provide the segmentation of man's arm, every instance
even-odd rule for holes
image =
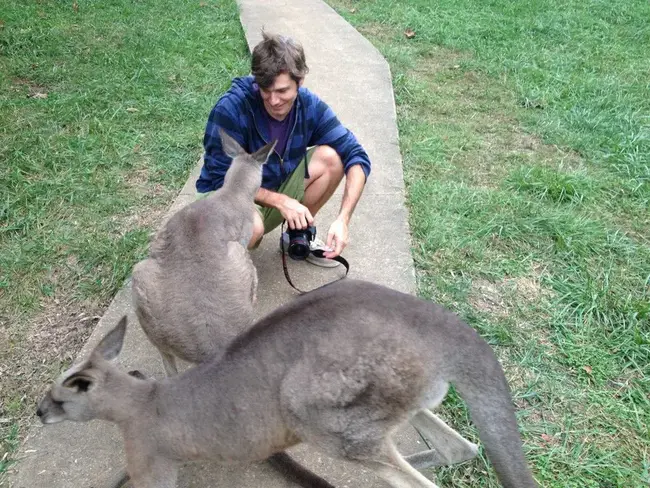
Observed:
[[[346,181],[344,193],[340,209],[338,218],[344,221],[347,226],[352,218],[351,217],[364,189],[366,181],[366,177],[365,173],[360,165],[353,165],[348,171],[346,177]]]
[[[360,198],[366,182],[366,175],[363,169],[360,165],[355,165],[350,167],[346,175],[346,181],[344,193],[338,217],[331,225],[329,229],[326,244],[332,251],[325,252],[324,256],[328,258],[332,258],[340,255],[349,242],[349,224],[353,212]]]
[[[255,197],[255,203],[267,207],[277,208],[281,203],[283,195],[279,193],[260,187]]]
[[[304,228],[308,226],[313,225],[314,219],[308,208],[298,201],[286,195],[269,190],[264,188],[260,188],[257,193],[255,199],[255,203],[268,207],[276,208],[287,222],[289,229]]]
[[[237,123],[237,117],[238,109],[231,99],[224,96],[215,105],[210,112],[206,126],[203,140],[204,150],[204,163],[196,183],[197,190],[202,193],[219,189],[223,184],[225,175],[229,168],[232,160],[223,150],[219,129],[227,130],[228,134],[236,140],[239,145],[245,148],[247,146],[244,133]]]
[[[332,147],[340,157],[343,163],[346,174],[353,166],[360,166],[365,174],[367,179],[371,171],[371,163],[368,154],[352,132],[341,124],[334,112],[327,104],[312,93],[308,92],[311,98],[312,106],[311,112],[313,116],[314,131],[308,144],[310,146],[315,146],[324,145]]]

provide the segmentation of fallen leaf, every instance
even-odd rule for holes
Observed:
[[[460,67],[460,65],[454,65],[453,68],[455,69],[459,69]]]
[[[356,13],[357,11],[357,9],[356,8],[352,8],[351,10],[350,8],[350,13]]]
[[[207,5],[207,3],[205,2],[200,2],[199,6],[202,7],[206,7]]]
[[[406,29],[404,33],[406,37],[410,39],[411,38],[415,37],[415,31],[414,31],[411,29]]]
[[[547,444],[550,444],[554,442],[554,438],[551,436],[547,434],[544,433],[540,436],[542,440],[543,441]]]
[[[77,12],[78,12],[79,6],[78,8],[78,3],[75,1],[74,1],[72,6],[74,11]]]
[[[593,373],[592,372],[592,367],[591,367],[587,365],[588,366],[583,366],[582,369],[589,374]]]
[[[125,110],[128,112],[135,113],[133,112],[138,112],[138,109],[133,107],[129,107]]]
[[[135,153],[139,153],[140,152],[141,146],[138,144],[136,144],[133,149],[134,154]]]
[[[31,98],[41,99],[45,99],[48,98],[48,94],[47,93],[37,92],[30,95]]]

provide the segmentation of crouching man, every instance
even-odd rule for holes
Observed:
[[[335,266],[340,263],[331,259],[341,254],[349,241],[348,228],[354,210],[360,198],[371,168],[369,157],[352,132],[342,125],[331,108],[315,94],[302,86],[308,70],[302,45],[290,38],[263,33],[263,40],[253,49],[251,75],[234,79],[229,89],[217,102],[210,113],[204,137],[204,164],[196,184],[197,191],[203,196],[220,188],[231,160],[222,150],[218,127],[224,128],[247,152],[252,153],[273,140],[279,141],[264,167],[262,185],[255,198],[257,206],[253,235],[248,247],[252,249],[258,246],[263,236],[281,224],[285,219],[289,229],[305,229],[316,226],[316,215],[333,194],[344,176],[346,180],[344,192],[338,215],[329,227],[325,241],[318,238],[311,243],[311,250],[323,249],[325,258],[319,258],[310,253],[307,261],[320,266]],[[283,236],[283,245],[287,246],[288,238],[286,232]]]

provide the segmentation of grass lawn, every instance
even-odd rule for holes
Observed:
[[[3,0],[0,12],[0,245],[0,480],[11,461],[27,417],[33,417],[39,391],[61,367],[75,357],[111,299],[129,275],[133,264],[145,254],[149,238],[201,154],[203,130],[209,111],[232,77],[249,71],[249,55],[234,0],[174,1],[131,1],[77,2]]]
[[[505,366],[514,392],[527,453],[542,487],[638,488],[650,485],[650,58],[650,5],[646,0],[620,1],[548,0],[531,2],[447,0],[332,0],[328,1],[384,54],[392,69],[420,295],[441,302],[461,314],[493,344]],[[471,487],[498,487],[497,481],[482,459],[436,472],[440,486]],[[452,396],[443,414],[470,438],[476,439],[461,402]]]

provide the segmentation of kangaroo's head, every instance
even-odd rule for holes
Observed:
[[[237,189],[239,191],[247,191],[256,192],[260,186],[262,181],[262,168],[278,141],[272,141],[255,152],[250,154],[245,151],[234,138],[227,134],[225,130],[219,128],[220,135],[224,152],[232,159],[232,163],[225,176],[224,181],[224,187],[229,187]]]
[[[87,421],[97,418],[112,420],[111,407],[118,399],[118,390],[123,388],[124,377],[134,380],[137,375],[128,376],[125,372],[121,372],[111,361],[117,357],[122,347],[126,329],[127,320],[125,315],[115,328],[108,333],[95,348],[87,360],[70,368],[59,377],[47,392],[38,405],[37,415],[44,424],[58,423],[65,420],[76,421]]]

